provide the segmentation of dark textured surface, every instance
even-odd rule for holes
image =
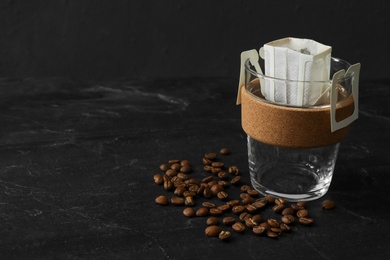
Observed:
[[[45,0],[2,0],[0,4],[0,77],[50,77],[54,76],[91,79],[113,77],[128,77],[132,78],[147,77],[231,77],[239,73],[239,58],[242,51],[252,49],[258,49],[264,44],[274,40],[286,37],[296,37],[312,39],[333,47],[332,56],[345,59],[351,63],[361,62],[364,66],[361,76],[362,80],[388,77],[388,57],[386,51],[390,43],[387,34],[390,30],[390,5],[388,1],[354,0],[341,1],[335,0],[304,0],[286,1],[282,0],[262,1],[254,0],[220,1],[146,0],[138,1],[112,0],[59,0],[55,1]]]
[[[146,81],[133,80],[81,82],[62,79],[28,80],[3,80],[0,84],[0,250],[3,258],[93,258],[98,257],[130,259],[230,259],[235,258],[258,259],[262,258],[281,259],[384,259],[390,257],[389,193],[390,177],[389,135],[390,129],[390,80],[361,82],[360,99],[360,118],[355,122],[347,139],[342,142],[331,188],[325,197],[333,199],[337,206],[331,211],[320,210],[320,201],[308,202],[308,207],[316,222],[312,227],[294,225],[294,231],[275,240],[264,237],[256,237],[249,231],[242,235],[234,233],[229,243],[204,236],[205,218],[186,218],[182,214],[183,207],[159,206],[153,200],[160,194],[172,195],[153,183],[153,175],[159,171],[158,166],[170,159],[189,159],[196,169],[191,174],[197,178],[207,176],[202,169],[201,158],[205,152],[216,151],[227,145],[232,151],[231,155],[221,158],[227,164],[236,164],[242,172],[243,183],[249,183],[245,136],[240,125],[240,107],[235,105],[236,80],[201,79]],[[236,191],[231,187],[233,196]]]

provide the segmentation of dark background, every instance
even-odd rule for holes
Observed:
[[[41,77],[106,78],[118,77],[135,78],[219,77],[239,78],[239,56],[242,50],[257,49],[267,42],[289,36],[294,37],[309,38],[333,47],[333,56],[345,59],[352,63],[362,62],[361,79],[388,78],[389,60],[388,48],[390,27],[389,6],[388,1],[339,1],[335,0],[321,1],[316,0],[280,1],[197,1],[153,0],[131,1],[92,0],[82,1],[53,0],[20,1],[9,0],[0,2],[0,77]]]

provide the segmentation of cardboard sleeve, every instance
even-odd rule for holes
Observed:
[[[241,89],[241,102],[242,124],[243,130],[250,136],[256,140],[264,143],[282,147],[293,148],[310,148],[321,147],[338,143],[347,136],[350,128],[349,125],[331,133],[330,118],[330,107],[318,108],[300,108],[277,105],[261,101],[260,98],[248,92],[244,85]],[[353,113],[354,107],[353,95],[351,95],[343,102],[336,107],[336,121],[340,121],[349,116]]]

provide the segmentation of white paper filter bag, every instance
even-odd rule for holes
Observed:
[[[267,43],[260,50],[260,56],[264,59],[265,65],[265,75],[271,77],[284,80],[265,80],[265,84],[262,87],[262,93],[267,100],[280,103],[298,106],[319,105],[319,103],[329,102],[329,95],[325,93],[329,91],[329,84],[309,83],[315,81],[329,81],[330,71],[331,51],[331,47],[324,45],[313,40],[293,38],[289,37]]]

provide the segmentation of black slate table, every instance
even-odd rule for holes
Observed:
[[[237,79],[227,79],[117,80],[81,81],[57,78],[29,80],[1,79],[0,84],[0,252],[2,259],[179,259],[385,259],[390,257],[390,154],[390,84],[390,80],[364,81],[360,83],[360,107],[359,118],[354,124],[347,139],[342,141],[331,187],[328,193],[321,199],[306,204],[315,222],[311,227],[294,224],[291,234],[283,234],[277,239],[255,236],[249,229],[243,234],[232,233],[231,241],[225,242],[204,236],[206,217],[187,218],[182,214],[183,206],[159,206],[154,201],[158,195],[174,196],[153,182],[153,175],[160,172],[159,165],[171,159],[188,159],[194,167],[190,177],[200,179],[208,175],[203,169],[202,158],[206,152],[218,152],[221,147],[228,146],[232,153],[227,156],[218,155],[226,165],[236,165],[240,170],[243,184],[249,184],[246,142],[246,136],[240,126],[240,107],[235,105]],[[322,210],[320,204],[323,199],[333,199],[337,204],[333,210]],[[230,196],[238,196],[239,188],[232,187],[227,190]],[[195,209],[206,199],[198,198]],[[218,199],[212,198],[215,203],[222,203]]]

